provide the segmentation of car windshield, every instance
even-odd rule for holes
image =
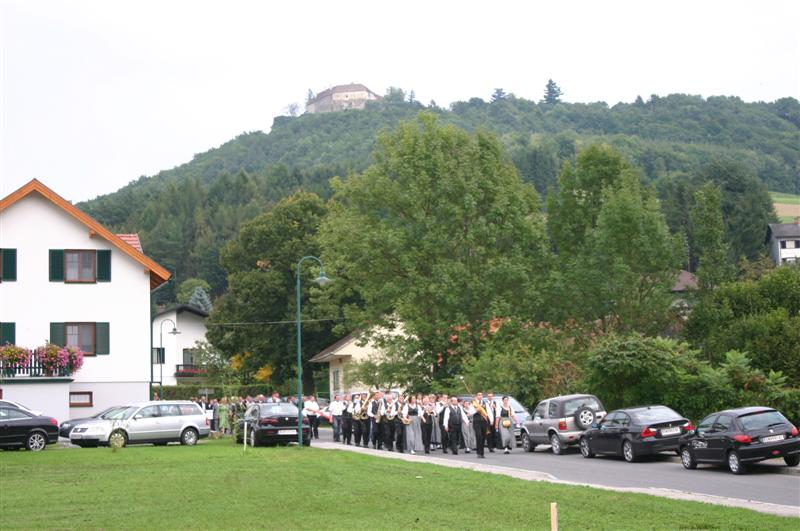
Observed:
[[[585,397],[581,397],[568,400],[564,402],[564,412],[563,416],[569,416],[574,415],[577,410],[585,406],[597,411],[602,409],[598,400],[594,397],[589,396]]]
[[[509,404],[512,408],[515,413],[527,413],[526,409],[513,397],[509,397]],[[502,397],[495,396],[494,400],[496,404],[502,404]]]
[[[774,411],[767,411],[750,414],[739,417],[740,420],[745,430],[757,430],[777,425],[790,423],[780,412],[772,410]]]
[[[117,409],[110,412],[102,417],[106,420],[125,420],[131,417],[139,408],[137,407],[121,407]]]
[[[632,416],[640,423],[645,424],[668,421],[682,418],[676,411],[664,406],[655,406],[650,408],[631,411]]]
[[[96,415],[96,418],[107,419],[110,417],[108,416],[113,414],[118,410],[124,408],[116,407],[112,407]]]
[[[260,404],[260,410],[262,415],[297,415],[297,407],[293,405],[286,403],[269,403],[267,404]]]

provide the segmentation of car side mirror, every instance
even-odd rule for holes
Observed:
[[[134,416],[134,420],[138,420],[144,417],[140,414],[138,414]]]

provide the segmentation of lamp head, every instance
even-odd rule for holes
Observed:
[[[326,276],[326,275],[323,269],[319,275],[314,281],[316,283],[321,287],[322,287],[332,282],[332,281],[333,280]]]
[[[173,327],[172,331],[168,332],[168,333],[172,335],[177,335],[182,333],[174,326]]]

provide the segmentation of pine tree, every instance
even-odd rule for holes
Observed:
[[[506,94],[504,90],[501,88],[495,88],[491,98],[491,102],[493,103],[506,98]]]
[[[698,283],[701,290],[710,290],[733,277],[732,265],[729,261],[730,249],[725,240],[725,227],[722,210],[722,193],[720,188],[711,182],[707,182],[694,195],[695,202],[690,212],[692,239],[699,261],[697,271]]]
[[[213,306],[209,297],[206,292],[203,288],[198,286],[195,289],[188,303],[189,305],[200,309],[210,314],[213,309]]]
[[[545,89],[544,96],[540,103],[548,104],[552,105],[561,102],[560,97],[563,93],[556,83],[551,79],[549,79]]]

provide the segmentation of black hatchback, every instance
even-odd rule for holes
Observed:
[[[31,451],[41,451],[49,444],[58,443],[58,423],[56,419],[45,416],[40,416],[28,411],[14,407],[0,407],[0,447],[7,449],[14,449],[24,447]]]
[[[247,443],[251,446],[285,444],[296,442],[298,438],[298,408],[290,403],[258,403],[250,406],[246,411],[244,416],[239,421],[237,440],[241,443],[247,436]],[[303,445],[310,446],[310,426],[307,418],[302,418]]]
[[[680,437],[694,428],[690,421],[668,407],[661,405],[648,406],[622,409],[613,411],[606,416],[599,424],[595,424],[580,437],[580,449],[583,456],[589,458],[599,454],[621,455],[627,462],[634,462],[641,456],[667,451],[678,451]]]
[[[783,458],[788,466],[794,467],[800,465],[800,438],[797,427],[793,425],[777,410],[765,407],[747,407],[717,412],[709,415],[700,422],[696,429],[682,437],[680,442],[681,460],[686,469],[695,469],[698,463],[707,463],[725,465],[735,474],[745,473],[747,464],[774,458]]]

